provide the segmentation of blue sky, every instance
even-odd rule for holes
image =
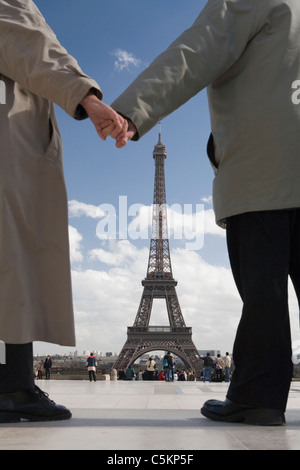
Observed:
[[[89,121],[79,122],[72,120],[61,108],[56,109],[64,146],[64,166],[70,209],[70,234],[73,288],[77,339],[76,349],[40,343],[35,344],[35,352],[45,354],[79,349],[119,352],[126,339],[126,328],[133,324],[142,293],[141,281],[146,274],[150,238],[119,237],[120,203],[134,209],[136,204],[141,204],[147,214],[153,198],[154,166],[153,149],[158,139],[158,125],[138,142],[130,142],[121,150],[117,150],[112,139],[102,142]],[[195,217],[200,206],[205,223],[201,225],[202,243],[194,249],[188,248],[185,239],[170,238],[173,273],[178,282],[177,292],[187,326],[193,326],[193,339],[198,349],[220,349],[223,354],[231,350],[241,310],[241,303],[234,285],[229,267],[224,231],[215,226],[211,203],[213,172],[206,156],[206,143],[211,130],[205,89],[203,91],[161,122],[162,141],[167,149],[166,172],[167,202],[170,207],[189,208]],[[103,101],[109,104],[126,88],[139,73],[185,29],[190,26],[205,4],[204,0],[153,0],[149,1],[133,0],[36,0],[36,4],[64,47],[76,58],[83,71],[98,82],[104,94]],[[104,204],[109,204],[115,211],[116,236],[106,240],[99,236]],[[165,307],[159,302],[152,314],[152,324],[166,324]],[[136,218],[128,216],[128,224]],[[172,211],[175,225],[178,218]]]

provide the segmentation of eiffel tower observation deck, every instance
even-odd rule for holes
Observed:
[[[186,326],[178,299],[176,290],[177,282],[173,277],[170,254],[168,231],[165,179],[165,160],[167,156],[166,149],[161,140],[161,132],[159,128],[159,137],[158,142],[154,147],[153,156],[155,163],[154,194],[153,198],[152,229],[148,265],[146,277],[142,281],[143,291],[140,303],[133,326],[127,328],[127,339],[114,365],[115,369],[126,368],[132,364],[142,355],[151,351],[169,351],[180,358],[184,363],[186,368],[195,371],[198,376],[201,372],[203,367],[197,350],[192,340],[192,328]],[[154,299],[165,299],[169,323],[169,326],[151,326],[150,321],[153,303]]]

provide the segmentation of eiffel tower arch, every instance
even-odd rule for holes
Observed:
[[[148,352],[158,350],[169,351],[180,358],[188,369],[193,369],[199,376],[203,368],[203,363],[192,340],[192,328],[186,326],[178,299],[176,290],[177,282],[173,277],[170,254],[167,219],[166,191],[165,186],[165,160],[167,155],[165,146],[161,142],[161,133],[160,130],[158,143],[154,146],[153,157],[155,161],[154,195],[153,200],[152,227],[148,265],[146,278],[142,280],[143,291],[140,303],[133,326],[127,328],[127,339],[114,365],[116,369],[125,368],[134,363],[137,358]],[[154,299],[165,299],[169,323],[169,326],[150,326],[150,319]]]

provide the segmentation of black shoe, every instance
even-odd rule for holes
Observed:
[[[236,423],[241,423],[257,425],[272,426],[285,424],[285,419],[284,412],[280,410],[269,409],[265,408],[255,408],[251,406],[237,404],[227,399],[225,401],[211,400],[206,401],[201,409],[202,415],[214,421]]]
[[[35,422],[40,421],[52,421],[70,419],[72,415],[70,411],[65,407],[60,405],[56,405],[53,401],[49,399],[47,394],[35,386],[33,390],[8,393],[0,393],[0,423],[11,423],[23,421],[31,421]]]

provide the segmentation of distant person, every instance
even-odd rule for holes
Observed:
[[[180,373],[178,379],[180,381],[186,381],[187,379],[187,375],[185,370],[184,370],[180,371]]]
[[[46,380],[49,380],[51,375],[52,361],[51,357],[52,356],[48,355],[45,360],[44,362],[45,376]]]
[[[188,373],[188,381],[194,381],[196,380],[195,373],[193,370],[189,370]]]
[[[92,381],[96,382],[96,372],[97,362],[95,357],[93,353],[91,353],[87,360],[87,370],[88,368],[89,381],[92,382]]]
[[[43,369],[44,361],[41,360],[38,365],[37,378],[38,379],[42,379],[43,377]]]
[[[229,382],[230,380],[230,374],[231,362],[231,358],[228,352],[226,352],[225,361],[225,382]]]
[[[158,378],[159,381],[165,381],[165,376],[164,371],[160,371]]]
[[[131,365],[126,369],[125,373],[126,379],[127,380],[131,381],[134,380],[135,374],[134,370]]]
[[[166,382],[168,382],[170,381],[171,369],[171,357],[172,357],[170,352],[168,351],[165,355],[163,359],[163,365],[165,378]]]
[[[170,354],[168,360],[169,364],[168,371],[168,377],[170,382],[174,382],[174,373],[176,365],[176,363],[175,359],[172,354]]]
[[[125,380],[126,377],[125,372],[123,368],[121,368],[118,372],[118,380]]]
[[[212,374],[213,360],[208,351],[206,355],[203,359],[204,368],[203,369],[203,382],[206,382],[207,377],[210,383],[211,381],[212,383]]]
[[[146,373],[147,380],[152,380],[154,379],[155,363],[156,365],[154,358],[152,357],[150,357],[146,364],[146,368],[147,374]]]
[[[216,358],[215,359],[214,363],[215,362],[216,380],[218,382],[222,382],[223,378],[224,369],[225,367],[225,363],[223,359],[219,353],[218,353]]]

